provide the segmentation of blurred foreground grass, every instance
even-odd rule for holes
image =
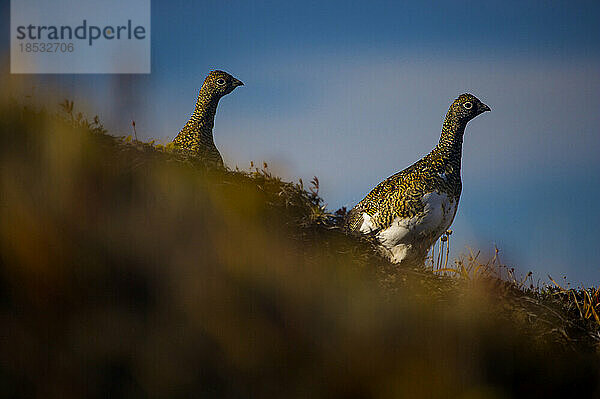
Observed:
[[[595,289],[568,290],[555,287],[529,288],[512,281],[500,280],[492,267],[471,258],[446,267],[454,277],[443,276],[422,268],[397,268],[379,256],[369,243],[345,236],[336,226],[337,217],[326,212],[316,190],[281,181],[267,172],[212,171],[162,147],[110,137],[99,124],[73,115],[72,106],[63,117],[11,103],[0,104],[0,397],[71,398],[224,398],[430,398],[598,397],[599,353],[598,293]]]

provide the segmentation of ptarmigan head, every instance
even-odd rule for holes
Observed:
[[[226,72],[218,70],[210,71],[203,84],[202,89],[207,94],[218,99],[232,92],[236,87],[244,85],[244,83],[232,76]]]
[[[449,114],[455,117],[461,121],[465,123],[471,120],[477,116],[487,111],[492,111],[489,107],[472,94],[466,93],[460,95],[452,104],[449,110]]]

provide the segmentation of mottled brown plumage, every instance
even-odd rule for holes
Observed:
[[[392,260],[399,262],[405,260],[423,261],[430,247],[451,224],[457,209],[462,187],[460,170],[461,164],[463,135],[468,122],[485,111],[490,111],[489,107],[470,94],[462,94],[451,105],[444,121],[440,140],[434,149],[423,158],[404,170],[393,175],[379,184],[361,201],[350,211],[345,225],[348,230],[355,233],[375,235],[385,248],[389,250]]]
[[[226,72],[216,70],[209,73],[201,87],[194,111],[189,120],[173,141],[176,147],[183,151],[188,152],[203,159],[206,163],[217,166],[223,167],[223,160],[214,142],[213,135],[214,120],[219,100],[224,96],[230,93],[237,87],[243,85],[243,83]]]

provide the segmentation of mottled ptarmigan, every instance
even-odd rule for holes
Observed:
[[[174,145],[178,148],[199,157],[209,164],[223,167],[223,161],[221,156],[215,145],[213,137],[213,129],[215,116],[219,100],[224,96],[230,93],[237,87],[243,85],[243,83],[226,72],[216,70],[209,73],[201,87],[194,111],[189,120],[173,141]]]
[[[461,161],[463,137],[467,122],[491,109],[471,94],[462,94],[451,105],[444,121],[439,142],[430,153],[406,169],[393,175],[380,183],[361,201],[350,211],[345,222],[345,228],[354,233],[373,235],[387,252],[393,262],[422,264],[430,247],[450,226],[455,216],[462,188],[461,177]]]

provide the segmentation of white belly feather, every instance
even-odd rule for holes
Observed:
[[[429,248],[451,225],[457,210],[458,201],[452,199],[445,194],[436,192],[432,192],[423,196],[422,201],[425,206],[422,213],[411,218],[395,219],[391,226],[377,233],[377,238],[385,248],[391,251],[392,261],[399,262],[408,257],[414,252],[421,253]],[[368,233],[376,229],[372,221],[376,214],[372,217],[364,213],[360,232]]]

